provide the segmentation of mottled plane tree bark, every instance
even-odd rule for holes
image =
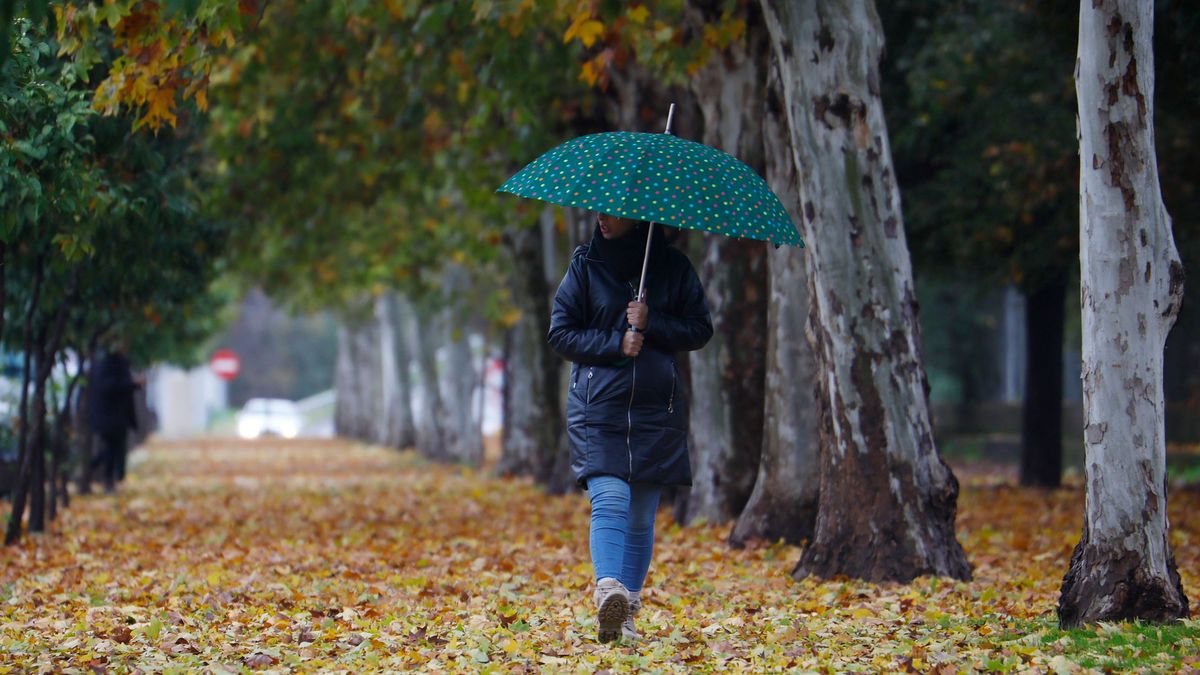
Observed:
[[[546,337],[549,326],[551,292],[544,263],[547,254],[542,228],[514,227],[504,233],[501,244],[512,263],[510,286],[512,300],[518,313],[516,322],[507,329],[504,340],[505,380],[503,399],[502,451],[497,470],[501,475],[528,476],[544,486],[551,486],[564,422],[560,392],[561,359],[546,346]],[[545,208],[541,219],[553,219],[553,209]]]
[[[820,491],[815,532],[793,574],[798,577],[843,575],[875,581],[908,581],[922,574],[968,578],[971,570],[954,531],[958,483],[938,454],[933,438],[911,266],[880,96],[879,64],[884,42],[879,20],[871,0],[763,0],[764,13],[779,66],[793,159],[796,166],[814,318],[811,332],[820,373],[821,441]]]
[[[375,319],[378,325],[380,345],[381,417],[377,423],[381,428],[375,433],[385,445],[398,448],[408,448],[415,445],[415,427],[412,409],[412,397],[410,377],[410,350],[407,341],[406,322],[408,318],[399,313],[395,293],[385,293],[376,298],[375,309]]]
[[[437,362],[437,375],[441,380],[439,387],[443,403],[443,412],[439,420],[446,456],[449,461],[475,466],[481,465],[483,458],[482,432],[475,402],[475,392],[480,388],[482,371],[474,357],[469,336],[480,328],[476,311],[467,305],[472,292],[470,274],[465,267],[456,263],[447,263],[442,271],[441,286],[441,297],[433,300],[440,303],[433,321],[441,345],[434,345]]]
[[[382,379],[380,374],[379,323],[372,314],[364,312],[342,318],[338,326],[338,350],[335,368],[335,431],[340,435],[369,442],[381,442],[379,421],[382,417]]]
[[[817,384],[817,359],[805,335],[810,313],[805,251],[794,247],[768,248],[768,301],[763,446],[753,491],[730,536],[730,543],[738,547],[751,540],[784,541],[797,545],[811,537],[816,519],[819,489],[818,420],[815,392]],[[787,128],[777,65],[772,64],[767,85],[762,131],[768,183],[781,200],[796,224],[801,218],[796,175]]]
[[[715,332],[705,349],[690,353],[691,407],[689,446],[693,470],[693,484],[682,515],[685,523],[700,517],[710,522],[726,522],[739,516],[754,488],[762,448],[767,342],[767,247],[764,243],[705,234],[693,240],[693,261],[703,282]],[[764,168],[762,127],[764,88],[770,53],[769,38],[758,5],[742,6],[746,28],[743,37],[711,57],[689,82],[703,120],[703,143],[728,152],[762,173]],[[708,22],[719,18],[720,3],[690,0],[685,15],[698,31]]]
[[[412,350],[417,373],[419,395],[415,396],[416,403],[414,410],[416,433],[416,449],[422,455],[434,460],[447,461],[451,459],[446,447],[444,429],[447,414],[438,376],[438,366],[436,353],[439,336],[430,328],[434,325],[435,313],[431,308],[415,302],[411,298],[403,297],[399,299],[402,310],[414,319],[408,323],[408,342]]]
[[[1127,620],[1168,621],[1189,616],[1189,606],[1171,550],[1167,512],[1163,378],[1163,350],[1182,303],[1184,273],[1160,190],[1153,130],[1154,64],[1152,46],[1154,3],[1150,0],[1097,0],[1081,3],[1076,84],[1079,116],[1081,212],[1080,233],[1086,503],[1082,539],[1074,550],[1057,605],[1060,624],[1065,628],[1098,621]]]

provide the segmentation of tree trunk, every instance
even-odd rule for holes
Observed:
[[[381,354],[381,342],[379,334],[379,324],[373,313],[366,316],[355,328],[353,334],[354,344],[354,383],[357,389],[357,404],[354,417],[354,426],[357,438],[372,443],[384,443],[384,427],[382,391]]]
[[[334,418],[335,433],[340,436],[355,437],[356,433],[354,419],[358,404],[354,365],[354,347],[355,343],[351,330],[343,320],[339,320],[337,328],[338,345],[335,369],[335,393],[336,391]]]
[[[1153,131],[1154,65],[1152,47],[1154,4],[1151,0],[1099,0],[1082,3],[1076,72],[1081,160],[1081,278],[1086,502],[1082,538],[1073,553],[1058,602],[1058,616],[1063,629],[1098,621],[1130,620],[1168,621],[1189,616],[1189,607],[1170,547],[1166,496],[1163,378],[1163,347],[1182,303],[1184,274],[1160,191]]]
[[[511,292],[518,318],[505,333],[502,449],[497,471],[501,475],[528,476],[541,485],[548,486],[553,475],[563,424],[559,383],[561,361],[546,344],[550,312],[550,293],[543,264],[545,248],[541,231],[530,228],[510,228],[504,233],[503,245],[509,259],[513,261]],[[542,218],[552,217],[552,212],[546,208]]]
[[[54,431],[52,438],[52,462],[50,476],[50,496],[48,506],[48,515],[51,522],[57,518],[59,506],[66,507],[70,503],[66,482],[62,479],[65,474],[69,431],[73,418],[71,403],[86,362],[81,355],[78,365],[78,370],[70,379],[61,405],[57,407]]]
[[[39,331],[36,339],[34,388],[31,400],[31,408],[28,421],[30,437],[28,448],[29,476],[29,512],[28,531],[33,532],[45,532],[45,463],[46,383],[51,369],[43,366],[46,357],[46,333],[44,325]]]
[[[767,328],[765,408],[762,453],[754,489],[731,534],[730,543],[738,547],[751,540],[786,541],[795,545],[812,537],[819,491],[818,421],[815,391],[818,383],[816,358],[805,336],[810,308],[804,251],[791,247],[767,250],[769,277]],[[767,179],[774,192],[780,197],[794,222],[801,222],[800,203],[796,191],[797,179],[787,132],[777,67],[771,66],[767,89],[763,131]]]
[[[954,531],[958,482],[937,453],[933,438],[913,281],[879,91],[879,61],[883,45],[878,16],[871,1],[764,0],[765,13],[780,71],[801,201],[815,319],[810,324],[820,373],[821,449],[819,510],[813,538],[793,573],[795,577],[844,575],[874,581],[907,581],[924,574],[968,578],[971,571]]]
[[[444,351],[439,354],[437,374],[441,379],[439,390],[443,401],[443,414],[438,419],[442,426],[441,434],[449,461],[473,466],[481,466],[483,454],[480,420],[475,418],[474,394],[481,381],[470,344],[471,318],[461,302],[471,294],[469,273],[461,265],[450,263],[443,269],[441,307],[437,312],[435,321]]]
[[[37,366],[36,370],[30,446],[30,486],[31,490],[29,528],[31,532],[45,532],[47,492],[46,488],[47,474],[46,468],[47,432],[47,384],[53,372],[53,367],[57,359],[68,312],[73,300],[73,291],[56,311],[48,317],[38,333],[36,352]]]
[[[67,489],[67,468],[70,464],[70,454],[67,449],[71,447],[71,429],[77,414],[71,405],[79,386],[79,381],[88,367],[88,358],[80,354],[76,372],[67,383],[67,389],[57,416],[54,420],[54,445],[52,457],[54,462],[50,477],[50,521],[58,517],[58,507],[66,508],[71,506],[71,491]]]
[[[475,416],[474,394],[480,379],[476,369],[476,361],[473,357],[468,334],[459,320],[458,313],[448,308],[440,318],[444,350],[444,363],[440,364],[438,372],[442,380],[439,390],[444,398],[442,423],[443,427],[442,434],[451,461],[477,467],[481,465],[483,453],[481,427]]]
[[[0,239],[0,340],[4,334],[5,326],[5,309],[7,298],[7,289],[6,285],[7,269],[7,242]]]
[[[416,448],[420,454],[431,459],[442,461],[450,461],[443,435],[443,428],[446,412],[439,384],[435,337],[428,334],[427,326],[432,312],[423,308],[414,312],[415,320],[409,324],[409,340],[417,367],[420,392],[415,409],[416,435]],[[408,304],[410,300],[402,299],[402,303]]]
[[[46,517],[46,412],[46,383],[50,373],[39,373],[35,385],[31,418],[32,424],[30,446],[30,473],[29,480],[30,492],[29,519],[28,528],[30,532],[44,532]],[[42,353],[41,358],[47,358]],[[39,364],[39,371],[43,370]]]
[[[738,516],[753,492],[762,447],[766,344],[767,303],[766,246],[761,242],[708,235],[699,240],[699,276],[703,280],[714,327],[714,336],[706,348],[689,354],[692,378],[689,441],[694,478],[683,519],[684,523],[701,517],[710,522],[725,522]],[[769,54],[769,40],[757,6],[746,9],[746,37],[718,55],[692,79],[692,88],[704,121],[703,143],[730,153],[759,171],[763,172],[762,119],[763,86]],[[708,14],[693,4],[688,7],[692,23],[702,27]]]
[[[1065,298],[1067,283],[1065,275],[1057,275],[1038,290],[1026,295],[1027,354],[1025,392],[1022,415],[1022,451],[1020,469],[1020,482],[1022,486],[1039,487],[1058,487],[1061,483],[1063,455],[1062,436],[1063,362],[1063,333],[1065,321]]]
[[[88,383],[85,377],[80,393],[75,418],[75,438],[78,444],[75,450],[75,454],[79,462],[77,481],[77,489],[80,495],[91,494],[91,489],[94,434],[91,427]],[[96,332],[88,344],[82,363],[91,364],[93,358],[96,353],[100,332]],[[88,372],[81,369],[81,373]]]
[[[53,386],[48,391],[50,403],[50,409],[55,412],[55,419],[53,427],[48,435],[48,441],[50,456],[50,463],[47,473],[46,517],[51,522],[56,519],[58,502],[58,452],[63,410]]]
[[[23,334],[23,363],[21,389],[18,417],[19,424],[18,437],[18,456],[15,480],[12,493],[12,508],[5,535],[5,545],[11,545],[20,539],[27,498],[30,468],[29,434],[29,385],[32,378],[32,359],[34,323],[39,304],[44,272],[44,254],[39,253],[34,260],[34,278],[28,307],[26,313]]]
[[[338,354],[335,372],[336,405],[335,410],[335,429],[339,435],[373,443],[382,443],[386,422],[383,418],[381,355],[379,324],[372,314],[344,319],[338,325]]]
[[[384,441],[386,445],[402,449],[412,447],[415,442],[415,431],[412,410],[411,385],[409,378],[410,351],[407,342],[407,317],[401,316],[398,310],[395,294],[387,294],[379,297],[376,306],[376,318],[380,325],[383,416],[385,420]]]

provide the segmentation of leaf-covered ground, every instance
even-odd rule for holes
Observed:
[[[1054,627],[1053,610],[1061,577],[1078,533],[1083,497],[1078,488],[1045,493],[1000,486],[988,473],[965,471],[958,530],[976,571],[971,583],[922,578],[910,586],[791,580],[799,549],[776,545],[735,552],[723,544],[728,527],[677,527],[664,510],[643,618],[644,644],[612,647],[596,644],[587,552],[587,506],[583,497],[549,498],[532,486],[425,463],[411,454],[335,442],[245,443],[207,441],[190,444],[158,444],[135,453],[132,477],[119,495],[77,499],[55,533],[0,552],[0,671],[128,672],[393,670],[510,671],[779,671],[783,669],[901,671],[1140,669],[1157,672],[1200,668],[1200,621],[1166,627],[1106,625],[1063,634]],[[1200,541],[1200,491],[1174,490],[1170,502],[1175,553],[1193,606],[1200,598]]]

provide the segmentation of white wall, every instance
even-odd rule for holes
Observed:
[[[157,412],[159,424],[157,433],[166,438],[186,438],[204,434],[214,413],[225,408],[227,404],[227,384],[212,373],[206,365],[187,370],[168,365],[155,366],[150,375],[148,385],[149,405]]]

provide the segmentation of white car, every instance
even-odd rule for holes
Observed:
[[[252,439],[268,435],[280,436],[288,439],[298,437],[302,426],[302,419],[296,404],[290,400],[255,398],[249,400],[237,414],[237,429],[239,436],[245,439]]]

